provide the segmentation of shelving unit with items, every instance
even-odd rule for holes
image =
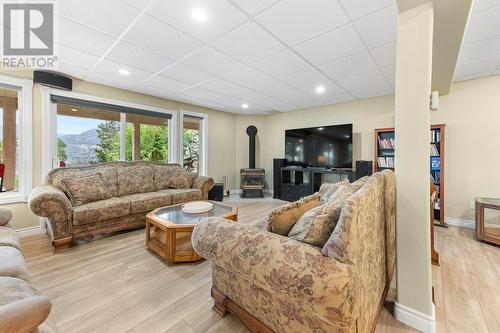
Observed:
[[[445,171],[444,155],[445,151],[445,124],[431,125],[430,158],[430,179],[435,184],[437,191],[437,198],[434,207],[434,217],[437,225],[446,226],[445,221],[444,203],[445,197],[445,189],[444,185]],[[374,173],[386,169],[395,170],[395,148],[397,144],[395,140],[395,132],[394,128],[374,129],[375,139],[375,150]]]

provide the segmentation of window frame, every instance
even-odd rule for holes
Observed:
[[[4,192],[0,193],[0,204],[20,203],[27,202],[28,196],[33,187],[33,84],[31,80],[12,77],[4,75],[0,75],[0,86],[5,88],[18,90],[19,141],[18,145],[19,149],[18,153],[19,159],[19,186],[18,191],[12,192]]]
[[[57,117],[51,101],[51,95],[73,98],[95,102],[140,109],[146,109],[161,114],[168,114],[172,117],[169,121],[169,139],[168,137],[169,152],[168,157],[169,163],[178,163],[177,156],[178,143],[177,136],[177,126],[171,126],[178,123],[178,111],[137,104],[90,95],[69,91],[46,87],[42,87],[41,93],[42,97],[42,160],[41,175],[44,180],[46,176],[53,168],[52,159],[56,152],[57,146]],[[125,113],[122,112],[120,116],[120,131],[121,141],[125,140]],[[125,148],[124,141],[120,146],[120,160],[125,160]]]

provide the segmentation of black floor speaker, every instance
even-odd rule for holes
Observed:
[[[208,194],[208,198],[209,200],[222,202],[223,200],[224,192],[223,194],[224,188],[223,183],[215,183],[213,187],[209,192]]]
[[[371,161],[363,161],[359,160],[361,161],[356,161],[356,180],[361,178],[365,176],[371,176],[373,172],[373,162]]]
[[[286,166],[287,164],[287,159],[277,159],[277,158],[273,160],[273,198],[277,199],[281,199],[281,168]]]

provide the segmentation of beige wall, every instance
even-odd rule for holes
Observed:
[[[208,172],[214,179],[225,175],[228,176],[229,187],[233,188],[235,184],[235,160],[234,156],[235,148],[234,130],[236,116],[232,114],[187,104],[118,89],[79,80],[74,80],[73,91],[80,93],[111,99],[173,110],[180,109],[208,114]],[[33,148],[34,153],[33,172],[35,186],[41,183],[41,108],[40,85],[35,85],[33,89]],[[39,218],[32,214],[25,203],[3,205],[14,210],[13,227],[17,229],[38,226]],[[31,72],[4,71],[0,74],[27,78],[31,78]]]
[[[292,128],[349,123],[353,123],[354,137],[354,160],[362,159],[373,160],[373,128],[394,127],[394,96],[386,96],[358,101],[265,116],[256,116],[234,115],[94,84],[81,82],[75,85],[75,90],[79,92],[137,103],[167,108],[181,108],[209,114],[209,174],[214,177],[227,176],[230,190],[239,188],[239,169],[248,166],[248,137],[245,131],[248,125],[256,125],[258,130],[256,165],[266,169],[268,185],[272,189],[272,158],[284,157],[284,130]],[[500,197],[500,177],[497,171],[500,166],[500,135],[497,129],[500,122],[500,76],[486,78],[453,84],[451,94],[440,99],[440,111],[431,113],[431,122],[435,124],[442,123],[446,124],[446,216],[452,218],[474,220],[474,211],[470,206],[470,202],[474,196],[493,196]],[[34,147],[34,172],[36,185],[40,182],[40,106],[39,88],[34,87],[34,139],[37,143]],[[29,213],[23,204],[8,205],[16,210],[14,225],[17,229],[37,225],[38,218]],[[18,72],[4,72],[1,74],[21,76]],[[23,77],[30,77],[30,73],[25,73]]]
[[[498,125],[500,121],[500,75],[487,78],[467,81],[453,84],[450,95],[441,97],[439,111],[431,113],[431,124],[446,124],[446,151],[445,155],[446,171],[446,216],[458,219],[474,220],[474,211],[471,207],[471,200],[476,196],[487,196],[500,197],[500,133]],[[353,102],[264,116],[237,116],[235,128],[236,154],[235,152],[235,178],[240,168],[248,166],[248,137],[245,132],[247,126],[253,124],[258,128],[257,166],[266,168],[268,185],[272,189],[272,159],[284,157],[284,130],[293,128],[352,123],[354,134],[353,160],[373,160],[374,146],[374,128],[394,127],[394,95]],[[234,184],[238,187],[240,183],[236,180]]]
[[[440,98],[440,110],[431,114],[433,123],[446,123],[446,151],[445,155],[446,171],[446,216],[455,218],[474,221],[474,211],[471,207],[471,201],[475,196],[500,197],[500,75],[491,77],[463,82],[452,85],[451,94]]]

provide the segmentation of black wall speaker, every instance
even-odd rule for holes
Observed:
[[[281,199],[281,168],[286,166],[287,164],[287,159],[274,159],[273,162],[273,198],[277,199]]]
[[[373,162],[371,161],[356,161],[356,180],[361,178],[365,176],[371,176],[373,172]]]
[[[41,71],[34,71],[33,78],[33,83],[39,83],[43,85],[51,87],[65,90],[70,91],[72,90],[72,83],[73,85],[72,79],[67,77],[60,74],[53,73]]]
[[[223,183],[215,183],[213,187],[209,192],[208,194],[208,198],[209,200],[218,201],[222,202],[224,193],[223,192],[224,188]]]

